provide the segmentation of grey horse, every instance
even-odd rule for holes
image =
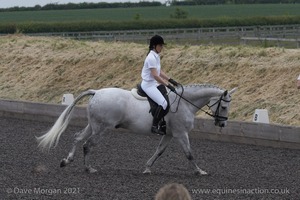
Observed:
[[[150,106],[147,100],[137,96],[136,92],[117,88],[106,88],[98,90],[88,90],[80,94],[63,112],[49,131],[36,139],[42,149],[54,147],[58,144],[61,135],[67,127],[71,118],[72,111],[77,102],[86,96],[92,96],[89,101],[87,108],[88,124],[82,131],[76,133],[73,146],[67,157],[61,161],[61,168],[73,161],[77,143],[81,141],[85,141],[83,145],[84,161],[86,171],[92,173],[97,171],[91,165],[89,161],[91,147],[95,145],[93,138],[97,133],[101,137],[110,130],[118,128],[123,128],[135,133],[148,135],[151,134],[152,117],[149,112]],[[158,158],[162,155],[172,138],[176,139],[182,147],[187,158],[195,169],[195,173],[202,175],[208,174],[197,166],[192,156],[188,133],[193,129],[195,114],[206,105],[210,108],[210,114],[215,120],[215,126],[226,127],[231,98],[231,94],[235,91],[235,88],[230,91],[224,90],[216,86],[208,84],[197,84],[178,87],[176,93],[169,92],[169,98],[171,106],[170,112],[164,117],[167,124],[166,135],[162,136],[161,140],[154,154],[148,161],[144,173],[151,173],[150,168]]]

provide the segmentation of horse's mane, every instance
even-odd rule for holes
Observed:
[[[213,88],[223,90],[225,90],[215,85],[207,83],[203,83],[205,84],[193,84],[185,85],[182,87],[187,88],[193,87],[196,88],[194,87],[207,88]]]

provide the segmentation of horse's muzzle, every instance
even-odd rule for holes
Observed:
[[[220,121],[216,120],[215,122],[215,126],[223,127],[227,126],[227,121]]]

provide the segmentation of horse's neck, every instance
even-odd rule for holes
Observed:
[[[223,91],[223,90],[216,86],[212,85],[204,84],[200,84],[202,85],[189,85],[184,87],[184,89],[183,96],[195,105],[200,108],[201,108],[206,105],[209,101],[211,97],[214,97],[222,95]],[[191,106],[191,107],[196,113],[198,110],[198,109],[194,107],[196,106]],[[178,92],[179,94],[181,93],[179,92]]]

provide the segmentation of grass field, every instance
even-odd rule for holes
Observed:
[[[194,6],[165,7],[165,6],[157,7],[129,8],[96,9],[76,10],[64,10],[42,11],[5,12],[0,12],[0,23],[33,21],[54,22],[70,21],[105,20],[120,21],[133,20],[139,14],[140,19],[168,19],[172,13],[174,13],[176,8],[180,8],[188,13],[188,18],[202,18],[235,17],[267,16],[279,16],[283,15],[290,16],[300,16],[300,4],[257,4],[251,5],[216,5]]]

